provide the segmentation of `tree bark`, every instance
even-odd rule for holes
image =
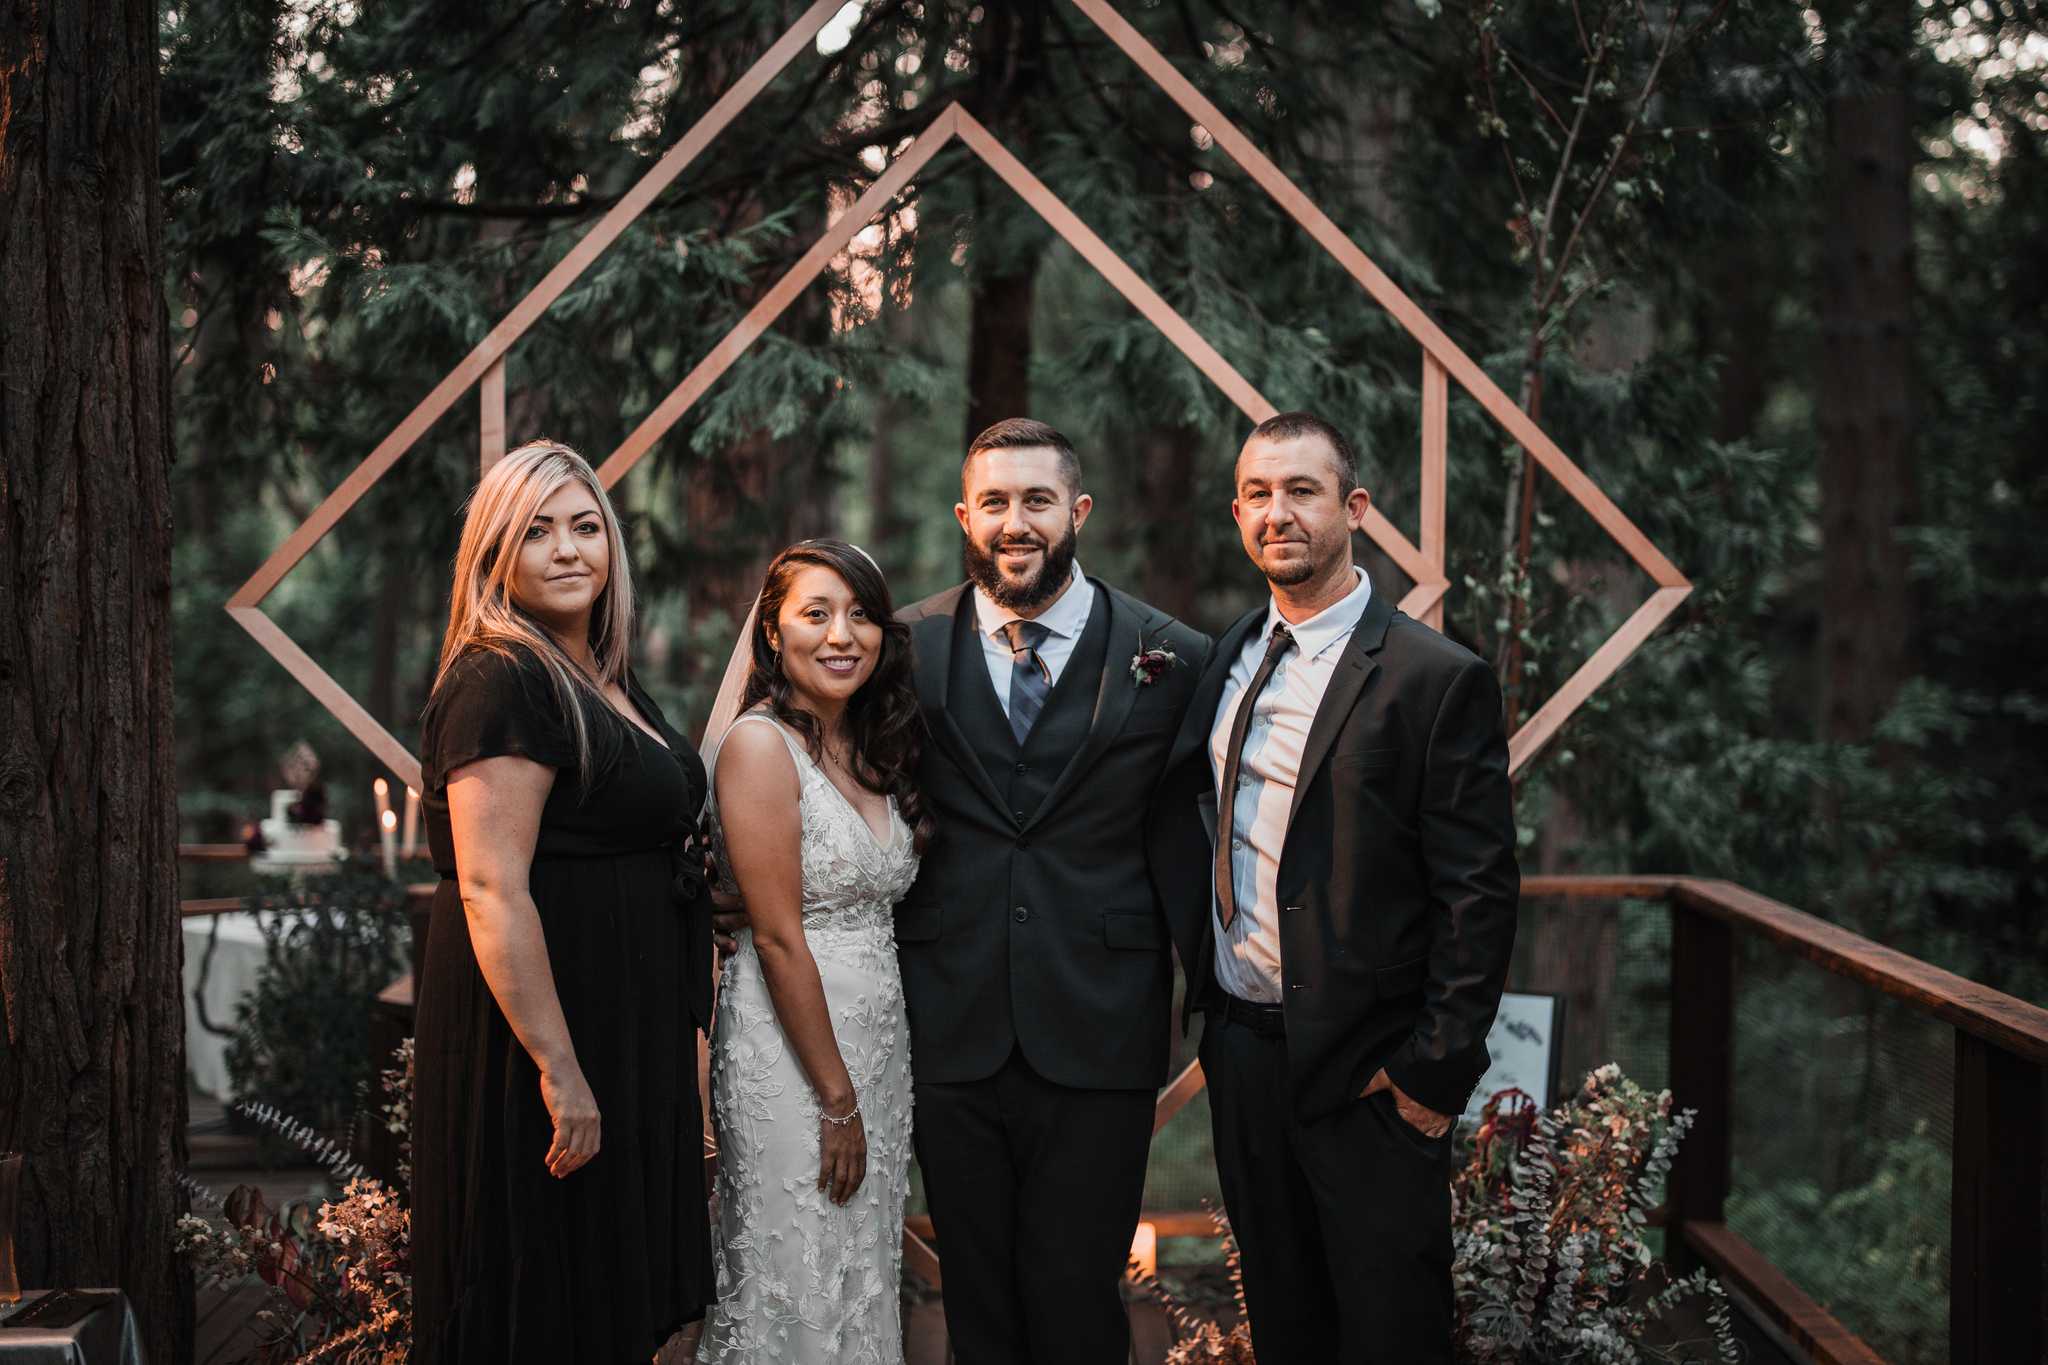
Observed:
[[[367,701],[370,712],[387,726],[399,723],[399,706],[397,673],[402,635],[413,605],[413,594],[407,591],[419,581],[407,568],[401,568],[395,552],[387,551],[385,567],[372,610],[370,641],[370,673]]]
[[[908,414],[905,403],[884,390],[877,395],[870,445],[867,475],[870,512],[869,546],[891,582],[897,582],[908,568],[911,557],[906,525],[896,508],[897,463],[896,448],[903,435]],[[891,352],[907,351],[914,343],[914,328],[908,308],[889,297],[886,283],[879,321]]]
[[[1904,0],[1891,0],[1890,33],[1870,33],[1861,77],[1828,102],[1828,188],[1823,210],[1818,411],[1822,547],[1822,653],[1824,692],[1821,732],[1830,739],[1867,740],[1907,675],[1911,615],[1907,555],[1897,536],[1914,512],[1911,203],[1912,129],[1905,60],[1911,44],[1911,12]]]
[[[172,1254],[185,1119],[170,658],[170,520],[167,355],[158,164],[158,13],[154,0],[56,0],[8,9],[0,25],[0,497],[0,888],[0,1144],[26,1153],[17,1253],[25,1287],[118,1285],[131,1296],[149,1360],[172,1363],[191,1354],[191,1284]]]
[[[1187,528],[1201,509],[1193,507],[1197,459],[1203,445],[1199,432],[1183,425],[1158,425],[1141,432],[1137,438],[1138,474],[1134,514],[1145,551],[1140,586],[1145,600],[1158,609],[1184,621],[1199,617],[1200,576],[1192,572],[1186,556]]]
[[[1031,415],[1029,374],[1036,272],[1041,255],[1039,230],[1009,190],[984,167],[975,170],[974,241],[971,257],[967,416],[962,450],[987,426],[1000,420]],[[973,111],[1027,164],[1033,159],[1035,96],[1046,91],[1044,0],[1023,0],[990,8],[976,31]]]
[[[1032,343],[1032,311],[1035,289],[1035,262],[1013,272],[976,278],[971,288],[970,305],[967,418],[962,450],[987,426],[1001,420],[1031,415],[1029,373]]]

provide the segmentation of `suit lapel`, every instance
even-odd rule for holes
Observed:
[[[1215,710],[1232,667],[1250,634],[1266,619],[1267,607],[1261,606],[1239,618],[1220,638],[1210,656],[1210,662],[1197,686],[1170,753],[1166,771],[1173,772],[1196,751],[1205,748],[1215,724]]]
[[[1378,667],[1377,656],[1394,615],[1394,608],[1387,596],[1374,591],[1344,650],[1317,710],[1304,745],[1288,819],[1290,827],[1317,770],[1326,759],[1339,731],[1353,710],[1368,680]]]
[[[1072,757],[1025,827],[1029,826],[1053,808],[1074,783],[1092,766],[1123,728],[1135,702],[1138,688],[1129,676],[1128,661],[1138,653],[1145,630],[1165,623],[1166,618],[1155,614],[1142,620],[1134,605],[1091,578],[1086,580],[1109,612],[1108,639],[1088,737]]]
[[[920,701],[932,723],[933,734],[996,810],[1008,815],[1010,807],[993,782],[952,713],[949,705],[955,634],[964,624],[957,619],[963,611],[971,617],[974,609],[965,583],[930,601],[925,614],[911,623],[914,655],[914,672]]]

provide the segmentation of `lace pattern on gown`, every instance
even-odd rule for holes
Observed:
[[[895,1365],[902,1360],[899,1300],[901,1228],[912,1146],[909,1038],[893,935],[893,907],[915,880],[919,860],[893,799],[889,804],[889,840],[885,844],[791,734],[771,717],[753,712],[734,722],[772,724],[789,749],[800,780],[803,929],[821,978],[839,1048],[859,1099],[868,1146],[866,1179],[847,1205],[834,1205],[818,1188],[820,1107],[776,1017],[749,931],[724,967],[711,1049],[713,1106],[720,1148],[713,1246],[719,1301],[709,1310],[699,1362],[800,1362]]]

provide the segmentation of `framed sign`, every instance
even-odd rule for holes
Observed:
[[[1557,1100],[1562,1052],[1562,1027],[1565,1002],[1559,994],[1505,992],[1487,1040],[1492,1062],[1467,1105],[1464,1122],[1476,1123],[1486,1102],[1500,1091],[1518,1088],[1530,1096],[1539,1110],[1549,1109]]]

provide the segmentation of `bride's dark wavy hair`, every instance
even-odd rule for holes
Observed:
[[[935,826],[914,779],[927,732],[913,683],[910,629],[896,618],[888,586],[880,570],[863,551],[839,539],[811,539],[791,545],[771,560],[759,595],[750,644],[750,667],[739,705],[740,713],[764,703],[776,718],[802,736],[813,759],[822,761],[822,732],[814,716],[796,705],[794,691],[768,635],[799,571],[814,565],[836,572],[883,633],[881,654],[869,678],[848,701],[846,715],[855,779],[868,790],[893,797],[920,853],[928,846]]]

